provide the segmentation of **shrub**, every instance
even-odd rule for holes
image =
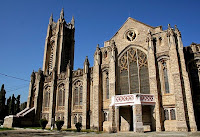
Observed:
[[[77,132],[80,132],[82,127],[82,124],[79,122],[75,124],[75,126],[77,130]]]
[[[57,130],[61,130],[62,127],[64,123],[65,122],[61,120],[57,120],[59,121],[56,121]]]
[[[41,127],[43,128],[41,129],[45,129],[45,128],[48,122],[46,119],[41,119],[39,122]]]

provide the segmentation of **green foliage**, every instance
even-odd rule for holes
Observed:
[[[19,113],[20,111],[20,95],[18,95],[16,99],[15,110],[15,114]]]
[[[15,129],[12,128],[1,128],[0,126],[0,131],[13,130]]]
[[[61,120],[57,120],[59,121],[56,121],[57,130],[61,130],[62,127],[64,123],[65,122]]]
[[[48,122],[46,119],[41,119],[39,122],[41,127],[43,128],[41,129],[45,129],[45,128]]]
[[[21,103],[20,106],[20,111],[24,110],[26,108],[27,104],[27,102],[23,102],[25,103]]]
[[[5,96],[6,92],[4,88],[4,83],[1,88],[0,95],[0,120],[3,120],[6,115],[6,108],[5,103],[6,99]]]
[[[82,124],[79,122],[75,124],[75,126],[77,130],[77,132],[80,132],[82,127]]]

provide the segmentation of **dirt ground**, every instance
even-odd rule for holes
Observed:
[[[156,132],[140,133],[128,132],[110,133],[102,133],[98,134],[93,132],[88,133],[84,132],[71,132],[61,131],[63,132],[55,131],[44,130],[38,129],[39,130],[31,129],[15,129],[17,130],[1,131],[0,132],[0,137],[46,137],[68,137],[76,136],[89,137],[94,137],[92,136],[99,137],[200,137],[200,131],[196,132]]]

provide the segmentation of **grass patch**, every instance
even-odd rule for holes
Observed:
[[[15,129],[12,128],[1,128],[0,126],[0,131],[13,130]]]
[[[23,127],[26,129],[42,129],[42,127]]]

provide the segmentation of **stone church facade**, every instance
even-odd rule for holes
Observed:
[[[199,100],[200,96],[199,73],[200,45],[194,43],[190,46],[184,48],[182,41],[180,32],[176,26],[173,29],[169,24],[167,30],[163,30],[161,26],[153,27],[140,22],[132,18],[128,18],[122,26],[112,38],[104,43],[104,47],[97,46],[94,55],[94,66],[90,66],[87,56],[83,65],[83,69],[73,70],[74,62],[74,49],[75,41],[74,37],[75,29],[75,22],[73,17],[70,23],[66,23],[64,16],[64,12],[62,9],[59,20],[55,23],[52,16],[50,17],[45,45],[43,65],[43,69],[32,73],[27,104],[27,108],[15,116],[9,116],[5,118],[4,126],[9,123],[17,123],[15,121],[20,118],[21,125],[31,125],[38,124],[39,119],[43,118],[48,120],[47,127],[51,127],[55,120],[64,120],[63,128],[75,128],[75,123],[81,122],[84,129],[91,129],[110,132],[123,131],[133,131],[137,132],[150,131],[196,131],[199,126],[200,118],[198,117],[200,104]]]

